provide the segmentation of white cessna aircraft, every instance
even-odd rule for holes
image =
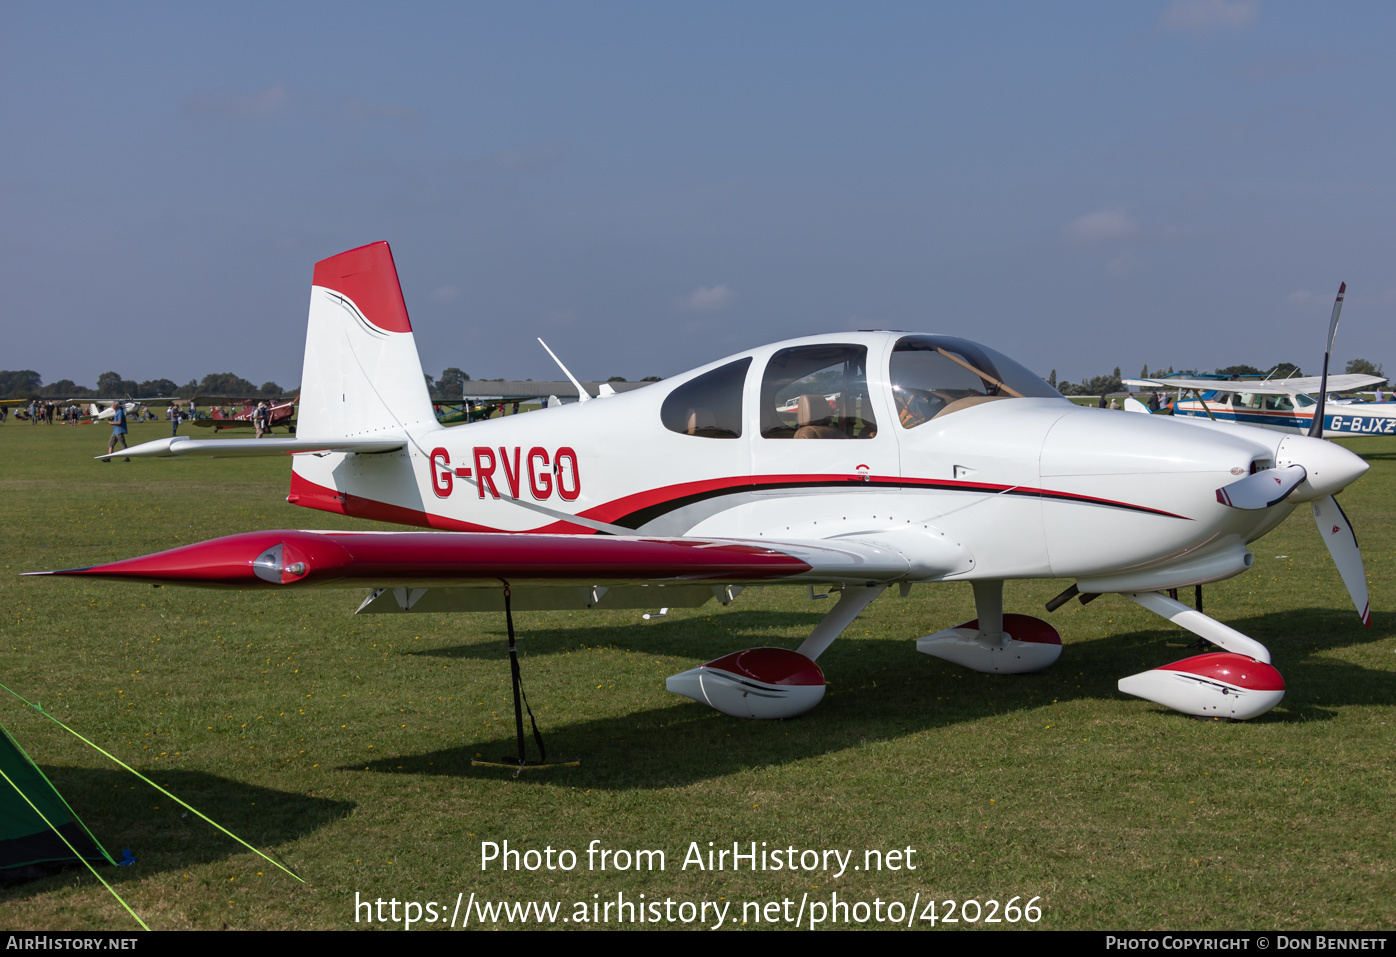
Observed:
[[[1315,397],[1321,390],[1321,378],[1316,376],[1278,380],[1251,380],[1181,376],[1169,376],[1156,379],[1122,379],[1124,385],[1151,391],[1181,391],[1197,395],[1192,399],[1181,398],[1173,404],[1173,415],[1244,425],[1290,433],[1311,434],[1319,404]],[[1364,403],[1337,399],[1329,393],[1323,414],[1323,438],[1331,438],[1370,435],[1396,435],[1396,403]],[[1330,377],[1327,384],[1330,393],[1365,389],[1387,382],[1386,377],[1362,374],[1345,374]],[[1137,400],[1126,400],[1129,411],[1149,411]]]
[[[1196,398],[1174,402],[1173,415],[1256,427],[1323,438],[1396,433],[1396,403],[1359,403],[1341,399],[1331,394],[1368,388],[1387,382],[1386,376],[1348,373],[1329,377],[1328,368],[1346,290],[1345,282],[1340,285],[1331,316],[1322,376],[1254,380],[1213,376],[1169,376],[1156,379],[1125,379],[1122,384],[1135,388],[1189,391]],[[1148,408],[1136,400],[1126,399],[1125,408],[1133,412],[1149,412]],[[1336,406],[1326,415],[1325,405]]]
[[[529,413],[443,428],[434,415],[388,244],[378,242],[321,261],[314,270],[297,437],[258,440],[165,438],[123,452],[133,456],[294,454],[288,500],[297,505],[431,529],[393,532],[254,531],[97,566],[43,574],[243,588],[373,587],[359,613],[694,606],[716,597],[725,605],[745,584],[834,585],[839,599],[797,650],[761,648],[737,652],[669,678],[667,688],[736,716],[789,717],[812,708],[825,693],[817,658],[866,606],[891,586],[968,581],[974,589],[978,617],[919,639],[917,649],[975,670],[1008,674],[1046,669],[1062,652],[1058,633],[1041,619],[1002,611],[1002,583],[1013,578],[1065,578],[1073,584],[1048,607],[1104,593],[1121,594],[1223,648],[1125,678],[1120,689],[1193,715],[1243,719],[1266,712],[1284,696],[1284,683],[1261,643],[1163,594],[1164,590],[1230,578],[1253,564],[1246,546],[1308,502],[1364,621],[1370,619],[1360,553],[1334,495],[1368,469],[1359,457],[1322,439],[1242,428],[1211,428],[1074,406],[1029,370],[991,349],[951,336],[872,332],[821,335],[750,349],[640,390]]]

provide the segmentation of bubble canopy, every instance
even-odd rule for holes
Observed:
[[[966,339],[947,336],[916,335],[902,338],[895,345],[890,363],[890,380],[900,422],[904,428],[914,428],[934,418],[982,403],[1009,398],[1052,398],[1066,400],[1040,376],[999,352]]]

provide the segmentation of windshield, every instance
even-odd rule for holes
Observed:
[[[900,422],[904,428],[913,428],[933,418],[983,403],[1003,399],[1029,397],[1065,399],[1038,375],[1000,353],[965,339],[943,336],[911,336],[899,340],[894,349],[890,367],[890,379]]]

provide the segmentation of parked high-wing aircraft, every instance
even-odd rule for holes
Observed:
[[[1322,376],[1256,380],[1215,376],[1168,376],[1157,379],[1126,379],[1122,383],[1135,388],[1179,390],[1179,397],[1170,410],[1174,415],[1225,423],[1232,423],[1322,438],[1377,434],[1396,434],[1396,404],[1355,402],[1338,398],[1334,393],[1357,390],[1385,383],[1387,378],[1379,375],[1349,374],[1329,376],[1328,369],[1346,291],[1346,282],[1340,284],[1330,319]],[[1126,401],[1125,409],[1135,412],[1149,412],[1142,403]],[[1195,398],[1186,401],[1180,393],[1190,390]]]
[[[1278,380],[1232,379],[1182,376],[1170,376],[1157,379],[1123,379],[1125,385],[1147,390],[1182,391],[1197,396],[1190,399],[1181,398],[1173,404],[1172,414],[1307,435],[1312,429],[1321,381],[1318,376]],[[1323,438],[1396,433],[1396,403],[1364,403],[1335,400],[1331,394],[1325,404]],[[1388,381],[1386,377],[1360,374],[1330,376],[1328,383],[1329,393],[1365,389]]]
[[[633,392],[449,428],[436,422],[389,247],[378,242],[323,260],[314,268],[297,437],[256,440],[165,438],[126,450],[130,456],[294,454],[288,501],[302,506],[431,529],[394,532],[253,531],[104,565],[46,573],[190,585],[296,589],[319,586],[372,588],[359,613],[412,613],[567,608],[656,608],[730,601],[744,585],[834,586],[839,599],[799,648],[742,650],[669,678],[668,688],[737,716],[789,717],[814,707],[825,691],[817,658],[866,606],[891,586],[964,581],[973,586],[978,617],[918,639],[917,649],[978,671],[1012,673],[1046,669],[1062,654],[1061,637],[1045,620],[1002,611],[1003,582],[1015,578],[1062,578],[1072,583],[1048,608],[1077,596],[1120,593],[1224,649],[1123,678],[1120,689],[1190,714],[1241,719],[1266,712],[1284,696],[1284,684],[1264,645],[1162,593],[1242,574],[1253,562],[1246,545],[1274,528],[1301,503],[1308,503],[1364,621],[1369,621],[1361,555],[1334,496],[1368,468],[1359,457],[1323,439],[1235,427],[1215,428],[1075,406],[1028,369],[990,348],[954,336],[874,332],[824,334],[750,349]]]

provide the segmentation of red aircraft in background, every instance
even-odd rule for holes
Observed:
[[[221,408],[217,406],[212,406],[208,417],[194,420],[191,424],[202,427],[211,427],[218,431],[229,428],[255,427],[255,418],[259,406],[249,400],[240,411],[230,416],[225,416]],[[266,431],[269,432],[276,427],[285,426],[292,435],[295,431],[294,421],[296,398],[273,403],[269,406]]]

